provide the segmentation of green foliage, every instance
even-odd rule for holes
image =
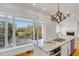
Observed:
[[[28,26],[23,28],[23,27],[17,29],[16,32],[17,37],[21,38],[25,38],[29,39],[29,38],[33,39],[33,26],[29,25]],[[39,24],[38,26],[35,26],[35,40],[37,40],[37,36],[38,34],[38,39],[42,39],[42,32],[41,34],[42,30],[42,28]],[[18,35],[19,32],[24,33],[20,35],[19,33]],[[37,31],[38,31],[38,32],[37,33]]]
[[[9,22],[8,23],[8,41],[12,38],[13,30],[13,24]]]

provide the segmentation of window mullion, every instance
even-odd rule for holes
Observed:
[[[16,46],[16,42],[15,31],[16,31],[15,28],[16,27],[15,22],[15,15],[13,15],[13,46],[15,47]]]
[[[5,47],[9,47],[8,40],[8,24],[7,15],[5,15]]]
[[[35,41],[35,20],[32,21],[34,21],[33,24],[33,41]]]
[[[38,35],[38,16],[37,19],[36,23],[37,31],[37,44],[39,44]]]

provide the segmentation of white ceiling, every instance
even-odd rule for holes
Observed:
[[[4,3],[6,4],[0,3],[0,7],[1,5],[2,7],[11,9],[18,10],[24,12],[28,11],[26,10],[31,10],[35,12],[41,13],[47,15],[49,15],[56,12],[57,10],[57,3],[38,3],[34,6],[33,7],[33,3],[13,3],[15,4],[11,3],[13,4],[9,3],[11,4]],[[60,10],[64,12],[64,13],[68,12],[73,15],[78,16],[79,16],[79,3],[60,3]],[[43,10],[43,8],[46,8],[46,10]]]

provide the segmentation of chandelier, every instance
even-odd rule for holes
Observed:
[[[58,4],[58,9],[57,13],[56,13],[53,15],[51,15],[51,21],[53,21],[59,24],[61,22],[65,19],[71,15],[69,14],[68,12],[65,16],[64,13],[60,11],[59,6],[59,2]]]

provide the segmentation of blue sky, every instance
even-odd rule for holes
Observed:
[[[27,27],[28,25],[32,25],[32,22],[24,21],[20,18],[19,19],[21,20],[16,20],[15,25],[16,23],[16,27]],[[25,19],[28,20],[30,19]]]

